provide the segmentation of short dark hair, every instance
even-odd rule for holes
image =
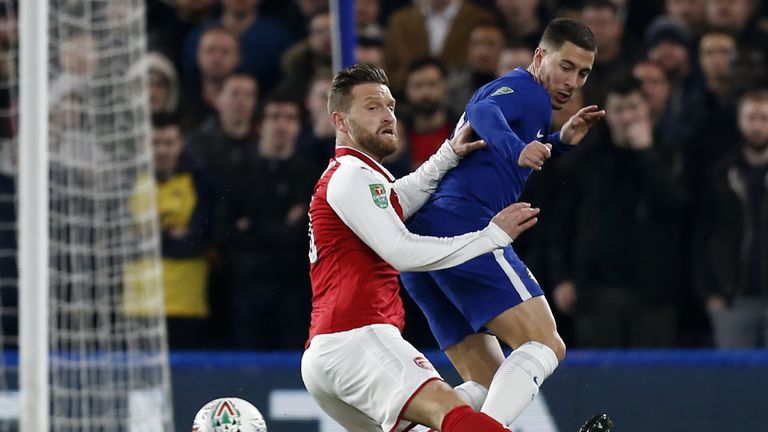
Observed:
[[[328,102],[328,112],[346,112],[349,108],[349,97],[354,87],[361,84],[370,83],[382,84],[388,86],[389,82],[384,70],[372,64],[355,64],[339,71],[334,78],[331,85]]]
[[[539,45],[557,50],[560,49],[565,42],[569,42],[579,47],[592,52],[597,52],[597,45],[594,34],[587,26],[580,22],[566,18],[558,18],[551,21],[547,26],[543,34]]]
[[[434,67],[438,69],[442,77],[445,78],[447,75],[447,69],[444,63],[440,60],[434,57],[422,57],[416,59],[409,64],[408,69],[408,74],[409,76],[414,72],[427,67]]]
[[[638,92],[642,94],[642,82],[630,74],[622,74],[612,79],[608,84],[606,95],[614,95],[627,96],[633,93]]]
[[[173,126],[177,127],[181,130],[180,122],[179,118],[174,114],[162,112],[152,114],[151,119],[152,128],[157,129],[162,129]]]
[[[260,105],[257,114],[257,118],[259,122],[263,121],[267,106],[274,104],[294,104],[300,117],[302,114],[303,104],[297,97],[291,87],[288,83],[283,83],[273,90]]]
[[[748,90],[743,94],[740,97],[738,101],[738,109],[741,110],[743,106],[747,102],[768,102],[768,88],[753,88]]]

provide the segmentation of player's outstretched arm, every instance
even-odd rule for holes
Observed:
[[[597,105],[591,105],[581,109],[568,120],[562,127],[560,133],[560,139],[564,144],[575,145],[579,143],[584,137],[592,126],[605,117],[605,111],[598,109]]]
[[[327,196],[328,203],[341,220],[367,245],[382,258],[399,271],[431,271],[456,266],[480,255],[508,245],[514,238],[534,224],[538,209],[530,209],[530,205],[516,204],[504,210],[484,229],[453,237],[440,237],[420,236],[409,232],[397,214],[389,197],[389,186],[383,183],[372,171],[355,166],[341,166],[329,181]]]

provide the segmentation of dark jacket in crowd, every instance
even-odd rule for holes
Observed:
[[[711,171],[695,211],[695,232],[693,240],[693,278],[696,287],[703,299],[716,295],[731,299],[740,296],[768,296],[768,241],[768,166],[758,167],[749,167],[739,151]]]

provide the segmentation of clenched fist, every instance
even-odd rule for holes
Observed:
[[[518,165],[522,167],[528,167],[540,171],[545,161],[551,157],[552,144],[545,144],[538,141],[532,141],[525,146],[518,159]]]

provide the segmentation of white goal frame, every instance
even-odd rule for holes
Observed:
[[[48,52],[48,0],[21,0],[19,4],[19,158],[18,198],[19,202],[19,320],[19,344],[20,430],[31,432],[48,432],[50,423],[48,369],[49,350],[48,345],[49,240],[48,145]]]

